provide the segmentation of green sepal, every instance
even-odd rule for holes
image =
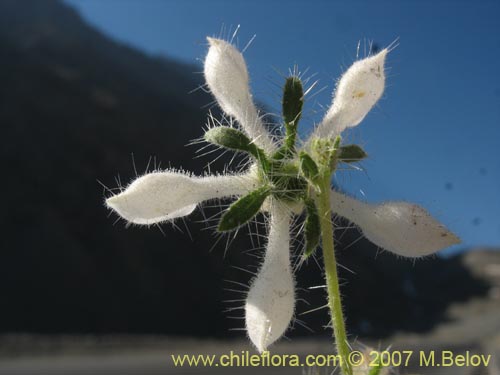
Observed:
[[[256,147],[246,135],[240,131],[236,129],[228,127],[223,126],[220,126],[209,129],[204,135],[206,141],[219,146],[230,149],[240,151],[248,152],[250,153],[254,151],[254,147]]]
[[[218,226],[218,231],[223,232],[230,231],[237,228],[251,220],[259,211],[266,198],[271,194],[271,187],[264,186],[240,198],[230,206],[228,210],[223,214]]]
[[[301,151],[299,155],[299,168],[301,173],[307,181],[308,180],[311,184],[317,185],[317,180],[319,176],[319,170],[317,165],[315,161],[305,151]]]
[[[340,148],[341,137],[337,135],[334,139],[326,138],[317,138],[312,141],[312,150],[314,158],[320,170],[320,174],[328,173],[329,175],[335,170],[338,159]]]
[[[214,144],[218,146],[237,151],[247,152],[256,158],[261,164],[265,171],[269,170],[269,163],[265,154],[264,151],[257,146],[242,132],[236,129],[224,126],[220,126],[209,129],[204,135],[205,140],[210,143]]]
[[[360,146],[353,144],[349,145],[345,145],[340,147],[338,159],[343,162],[349,163],[350,162],[357,162],[367,157],[368,155]]]
[[[341,137],[337,135],[333,142],[333,145],[330,156],[330,170],[333,171],[336,169],[337,162],[340,149]]]
[[[377,357],[378,361],[372,361],[372,363],[370,365],[370,369],[367,375],[379,375],[383,372],[382,371],[384,368],[388,368],[388,366],[384,366],[381,362],[380,355],[377,355]],[[377,354],[384,353],[382,352],[378,352]],[[375,353],[373,350],[371,353]]]
[[[287,78],[284,88],[283,95],[282,107],[284,123],[286,132],[283,147],[283,153],[282,151],[283,158],[293,156],[295,149],[295,145],[297,134],[298,123],[301,116],[304,98],[302,83],[298,76],[292,76]]]
[[[273,159],[277,161],[281,161],[287,159],[293,159],[295,155],[295,147],[291,147],[291,148],[285,143],[272,155],[272,159]]]
[[[368,375],[379,375],[384,367],[379,363],[375,364],[371,364],[370,367],[371,367],[368,373]]]
[[[280,199],[288,201],[293,201],[302,200],[305,195],[306,195],[308,183],[304,178],[300,176],[298,166],[294,163],[286,162],[277,160],[273,160],[271,164],[271,171],[269,175],[269,178],[273,185],[273,195]]]
[[[304,95],[303,90],[302,83],[299,77],[295,76],[292,76],[287,78],[284,88],[283,97],[282,108],[283,114],[283,118],[286,125],[295,126],[295,128],[300,119],[304,100]]]
[[[294,154],[294,152],[287,147],[289,146],[283,145],[272,155],[272,159],[279,161],[283,160],[284,159],[288,159],[293,158]]]
[[[307,258],[312,255],[318,246],[320,241],[321,231],[320,222],[318,214],[317,208],[313,199],[308,198],[304,200],[306,212],[306,217],[304,229],[305,239],[304,258]]]

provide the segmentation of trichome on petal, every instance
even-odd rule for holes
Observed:
[[[290,261],[290,212],[284,207],[279,207],[280,203],[276,203],[271,210],[268,240],[263,263],[251,285],[245,303],[245,319],[248,336],[259,352],[265,351],[268,347],[282,336],[291,322],[294,312],[295,302],[294,281]]]

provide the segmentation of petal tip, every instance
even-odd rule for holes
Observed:
[[[456,235],[452,232],[447,230],[441,234],[443,237],[447,237],[448,241],[448,242],[447,246],[451,246],[461,244],[462,242],[462,240]]]
[[[119,194],[118,194],[110,197],[105,200],[105,204],[107,207],[116,211],[116,208],[118,204],[119,200]]]
[[[385,48],[383,49],[374,55],[372,56],[374,57],[381,60],[385,60],[386,57],[389,52],[389,49],[387,48]]]
[[[221,40],[216,38],[210,37],[208,37],[206,38],[210,46],[216,46],[220,44]]]

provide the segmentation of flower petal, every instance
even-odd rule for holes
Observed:
[[[249,87],[249,78],[246,65],[242,54],[232,45],[224,40],[212,38],[207,38],[210,46],[204,65],[204,73],[207,84],[223,111],[236,119],[243,129],[256,144],[270,153],[276,148],[268,132],[264,127],[253,102]]]
[[[322,122],[316,129],[314,133],[314,137],[335,137],[348,127],[353,127],[359,124],[379,99],[384,91],[385,84],[384,63],[388,50],[384,49],[377,54],[355,62],[343,75],[339,81],[336,88],[332,104],[325,116]]]
[[[451,232],[442,224],[435,219],[424,209],[417,205],[404,202],[387,202],[376,205],[364,203],[335,191],[331,191],[332,212],[344,217],[358,225],[366,237],[372,242],[380,247],[402,256],[409,257],[418,257],[428,255],[460,242],[459,238]]]
[[[253,281],[248,294],[245,307],[246,315],[246,329],[251,340],[259,352],[265,351],[269,345],[273,343],[281,337],[288,327],[293,316],[295,303],[294,282],[290,261],[290,213],[273,204],[271,212],[269,238],[265,255],[264,261],[256,277]]]
[[[188,215],[195,209],[198,203],[209,199],[244,194],[256,187],[255,179],[249,175],[235,175],[200,177],[192,177],[184,173],[172,171],[149,173],[136,179],[121,193],[107,199],[106,204],[129,222],[146,225],[169,220]]]

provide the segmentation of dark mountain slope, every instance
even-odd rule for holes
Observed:
[[[207,231],[191,242],[188,236],[174,231],[164,238],[158,230],[124,229],[122,224],[114,226],[103,204],[103,189],[95,179],[101,179],[107,186],[116,187],[115,176],[121,172],[124,184],[134,175],[131,153],[135,154],[138,169],[144,170],[150,155],[173,165],[201,172],[204,161],[192,162],[193,149],[184,145],[200,135],[206,114],[201,107],[212,100],[200,92],[188,95],[189,91],[201,84],[191,72],[196,68],[166,60],[154,59],[110,41],[86,26],[70,8],[53,1],[1,1],[0,6],[0,83],[0,122],[2,129],[1,153],[4,181],[0,189],[5,202],[0,218],[2,228],[0,273],[3,301],[1,331],[154,331],[215,333],[223,322],[223,316],[213,316],[223,309],[220,301],[221,257],[211,257],[205,246],[213,240]],[[199,319],[199,303],[211,306],[205,314],[215,324],[209,327]],[[192,322],[188,327],[175,322],[180,316]],[[189,279],[192,271],[199,276],[198,281]],[[201,287],[199,280],[207,281]]]

